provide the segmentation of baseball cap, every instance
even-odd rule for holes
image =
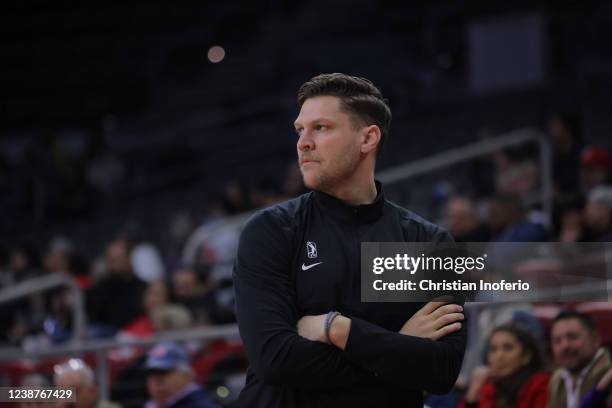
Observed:
[[[602,147],[592,146],[584,149],[581,155],[581,162],[582,166],[586,167],[606,169],[610,169],[611,159],[608,150]]]
[[[182,348],[175,343],[169,342],[154,346],[148,353],[145,365],[146,370],[172,370],[180,366],[189,366],[190,362],[188,355]]]

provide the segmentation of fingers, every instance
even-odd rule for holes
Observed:
[[[454,304],[447,304],[443,306],[441,306],[434,311],[432,312],[432,316],[434,319],[438,319],[443,316],[447,314],[454,313],[461,313],[463,310],[462,306]]]
[[[460,322],[464,320],[464,315],[461,313],[451,313],[444,315],[439,318],[435,321],[437,327],[435,328],[440,328],[456,322]]]
[[[421,313],[426,315],[430,314],[441,307],[442,306],[448,303],[449,302],[434,301],[430,301],[432,302],[429,302],[419,310],[416,314]]]
[[[430,338],[433,340],[438,340],[441,338],[458,331],[461,329],[461,323],[457,322],[443,327],[435,331],[432,337]]]

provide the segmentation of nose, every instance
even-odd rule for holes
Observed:
[[[308,131],[304,129],[300,135],[297,143],[297,147],[298,151],[309,151],[314,149],[314,142]]]

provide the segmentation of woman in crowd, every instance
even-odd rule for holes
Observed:
[[[495,328],[489,337],[487,353],[488,366],[475,369],[473,375],[472,381],[461,405],[462,408],[476,407],[481,408],[545,408],[548,400],[548,389],[549,373],[543,371],[543,359],[537,342],[527,331],[513,324],[507,324]]]

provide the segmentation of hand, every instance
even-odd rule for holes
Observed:
[[[490,375],[490,371],[489,367],[485,366],[479,366],[474,369],[472,373],[472,380],[467,391],[465,396],[465,400],[469,403],[473,402],[478,401],[479,397],[480,391]]]
[[[600,391],[603,391],[610,388],[612,384],[612,369],[609,369],[600,380],[597,384],[596,388]]]
[[[445,302],[428,302],[425,306],[415,313],[402,327],[399,332],[401,334],[437,340],[460,329],[462,324],[458,321],[464,320],[463,309],[460,305],[452,304],[448,304]]]
[[[325,322],[326,314],[311,316],[308,315],[301,318],[300,319],[297,324],[298,334],[303,337],[309,340],[314,341],[322,342],[328,344],[327,339],[325,335]]]

